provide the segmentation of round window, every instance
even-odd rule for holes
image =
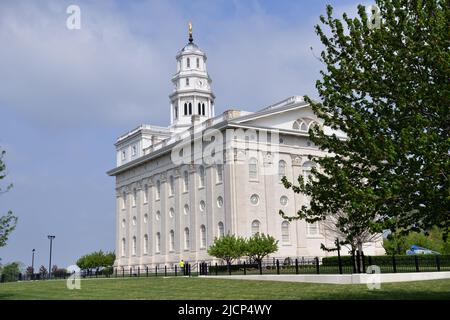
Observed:
[[[254,205],[258,205],[259,201],[259,196],[255,194],[253,194],[250,198],[250,202]]]
[[[220,195],[217,199],[217,205],[220,209],[223,205],[223,199]]]
[[[282,196],[280,199],[280,203],[282,206],[286,206],[288,203],[288,198],[286,196]]]
[[[200,210],[203,211],[205,210],[206,205],[204,201],[202,199],[200,202]]]

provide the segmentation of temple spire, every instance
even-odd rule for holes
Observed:
[[[189,27],[189,42],[191,43],[193,42],[192,29],[192,24],[190,21],[188,25]]]

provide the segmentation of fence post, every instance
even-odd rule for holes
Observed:
[[[165,264],[164,269],[164,276],[167,277],[167,267]]]
[[[295,262],[295,266],[296,274],[299,274],[299,269],[298,260],[296,257]]]
[[[175,265],[175,276],[177,276],[177,265]]]
[[[132,277],[133,275],[132,267],[130,267],[130,269],[129,276]]]
[[[416,255],[414,255],[415,264],[416,272],[419,272],[419,263],[418,256]]]
[[[338,250],[338,266],[339,274],[343,274],[342,261],[340,253],[340,250]]]
[[[361,251],[361,255],[362,267],[362,272],[365,273],[366,271],[365,256],[363,251]]]
[[[229,261],[227,264],[228,274],[231,275],[231,264]]]
[[[146,266],[146,277],[148,277],[148,266]]]
[[[361,255],[359,250],[357,250],[356,253],[357,269],[357,273],[361,273]]]
[[[246,275],[246,264],[245,260],[243,264],[244,268],[244,275]]]
[[[124,277],[124,267],[122,267],[122,277]]]
[[[218,273],[218,266],[216,261],[215,266],[215,274],[217,277]]]
[[[355,255],[353,251],[352,253],[351,260],[352,261],[353,269],[353,273],[356,273],[357,269],[356,271]]]
[[[393,272],[396,273],[397,273],[397,266],[396,259],[395,255],[392,256]]]
[[[117,268],[115,268],[115,278],[117,278]]]
[[[191,276],[191,264],[188,264],[188,274],[190,278]]]
[[[158,267],[156,264],[155,269],[155,277],[159,276],[158,275]]]
[[[280,270],[279,261],[277,258],[276,263],[276,267],[278,276],[280,274]]]
[[[140,277],[140,266],[138,266],[138,277]]]
[[[316,274],[320,274],[319,265],[319,258],[317,257],[315,257],[316,270]]]
[[[440,268],[440,260],[439,255],[436,255],[435,257],[436,267],[438,272],[441,271]]]

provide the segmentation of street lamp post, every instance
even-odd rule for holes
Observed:
[[[48,268],[49,276],[49,280],[51,277],[51,266],[52,250],[52,242],[55,237],[54,235],[48,235],[48,239],[50,240],[50,249],[49,266],[49,270]]]
[[[34,274],[34,261],[35,249],[32,249],[32,265],[31,263],[32,270],[32,274],[31,276],[33,280]]]

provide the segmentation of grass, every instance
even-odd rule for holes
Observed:
[[[368,290],[365,285],[341,285],[264,281],[191,278],[154,278],[94,279],[82,280],[80,290],[67,290],[65,280],[35,281],[4,283],[0,283],[0,299],[151,299],[175,300],[196,299],[218,300],[227,299],[265,299],[269,300],[312,299],[450,299],[450,280],[435,280],[425,281],[381,284],[381,290]]]

